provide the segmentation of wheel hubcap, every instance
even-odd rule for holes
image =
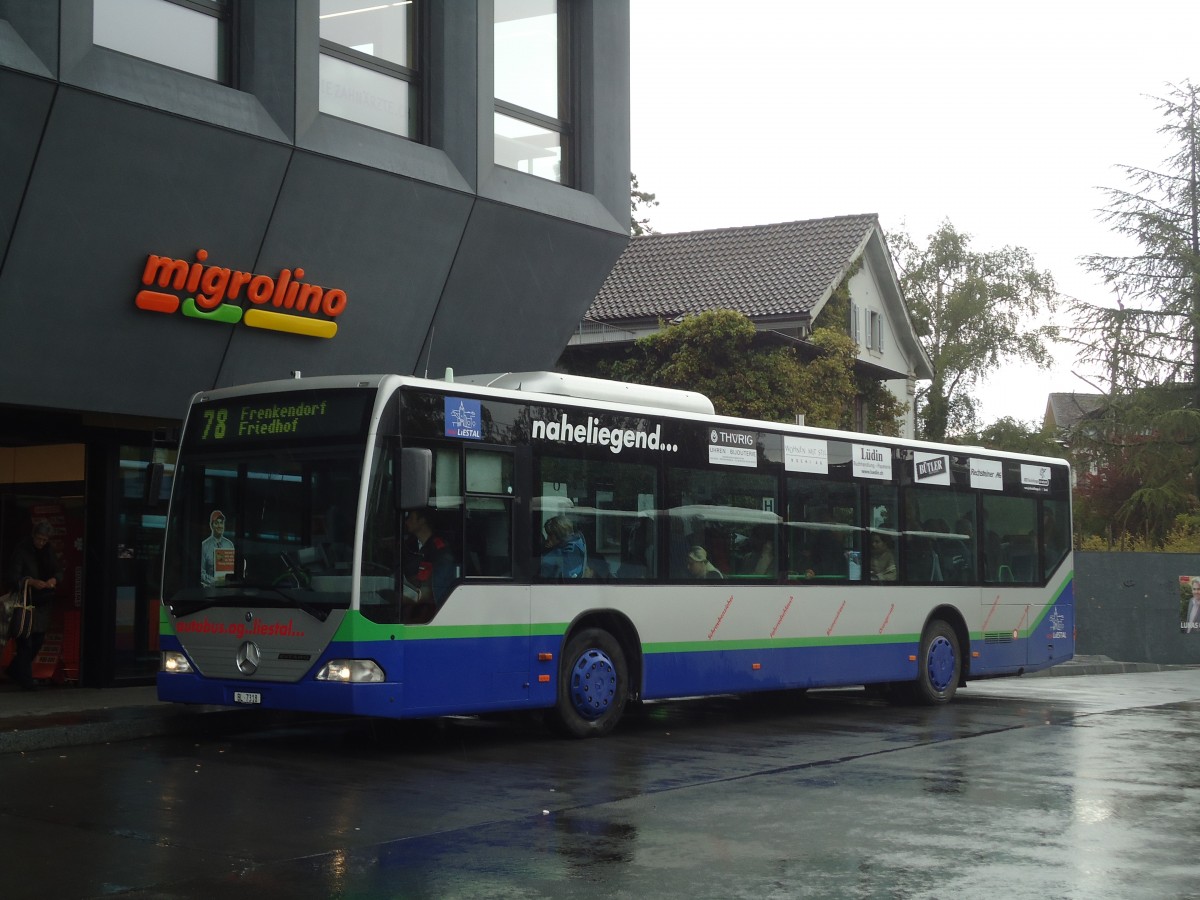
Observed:
[[[955,651],[950,641],[943,636],[939,636],[931,643],[928,653],[927,663],[929,681],[933,688],[940,693],[948,689],[954,677],[955,663]]]
[[[572,669],[570,687],[570,696],[573,707],[582,716],[588,719],[596,719],[603,715],[608,709],[616,696],[617,686],[617,673],[610,657],[599,649],[589,649],[582,654]]]

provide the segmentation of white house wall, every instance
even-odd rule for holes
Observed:
[[[848,286],[853,312],[857,317],[858,359],[898,373],[911,373],[916,367],[916,361],[907,357],[897,336],[897,328],[885,305],[878,275],[867,261],[850,280]],[[887,380],[884,384],[900,402],[910,407],[904,418],[902,436],[910,438],[915,436],[915,419],[911,406],[910,378]],[[882,325],[882,349],[868,345],[870,313],[878,314]],[[908,323],[903,323],[903,327],[908,328]]]

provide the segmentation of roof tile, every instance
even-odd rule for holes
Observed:
[[[610,274],[588,312],[587,317],[605,322],[665,318],[723,308],[733,309],[751,317],[809,315],[843,271],[872,228],[879,227],[876,214],[864,214],[782,223],[634,237]]]

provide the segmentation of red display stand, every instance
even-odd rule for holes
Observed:
[[[59,671],[61,659],[63,640],[63,635],[61,631],[55,631],[46,634],[42,647],[34,659],[32,667],[32,675],[35,680],[49,680],[62,681]]]

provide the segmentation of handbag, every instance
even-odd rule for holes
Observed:
[[[19,640],[28,638],[32,633],[35,607],[29,603],[30,588],[27,580],[21,591],[8,594],[0,602],[0,624],[5,625],[0,629],[0,633],[9,639]]]

